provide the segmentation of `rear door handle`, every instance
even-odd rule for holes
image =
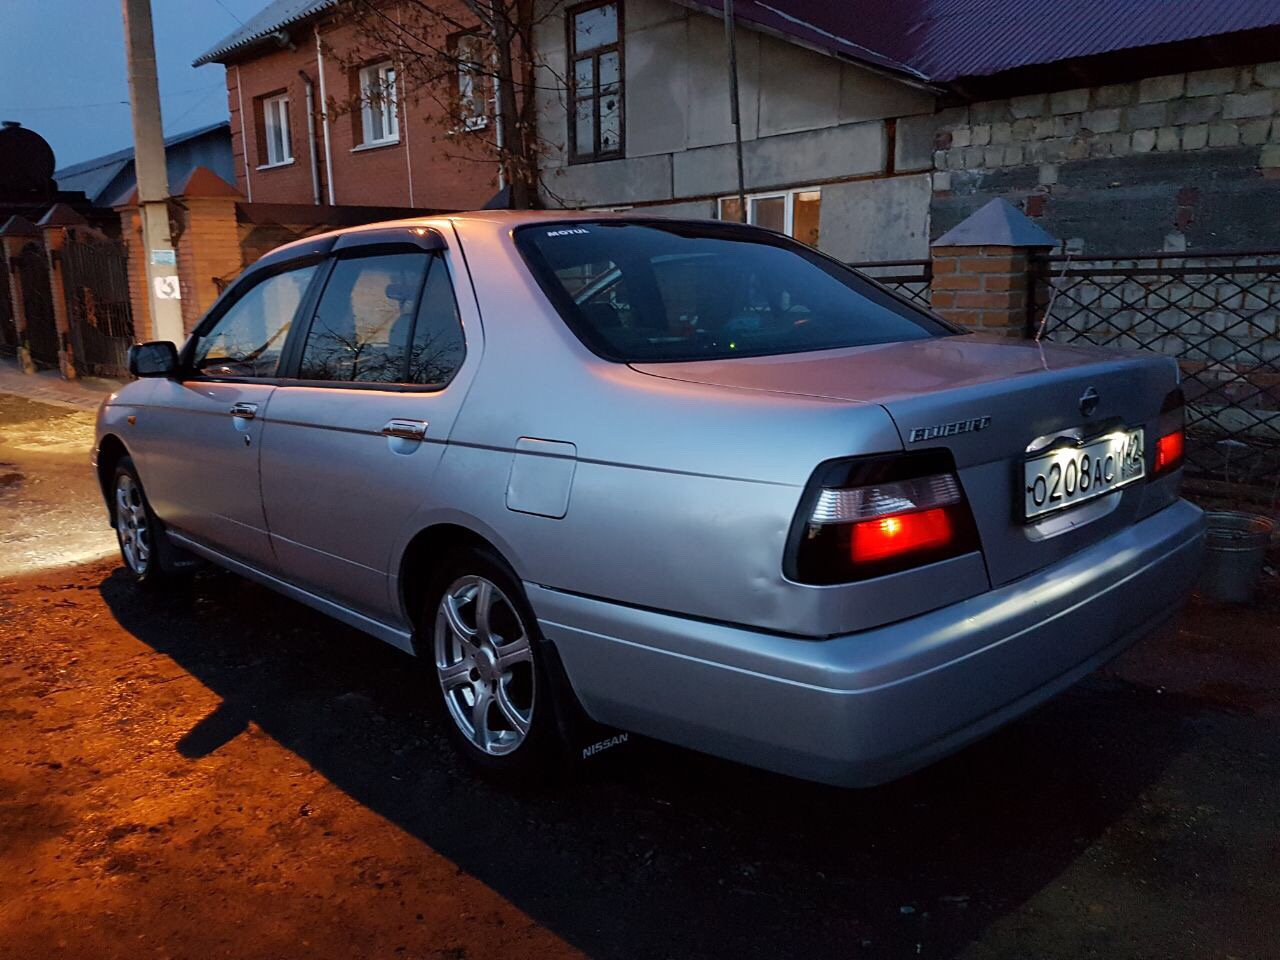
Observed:
[[[392,419],[382,427],[381,432],[384,436],[420,441],[424,439],[428,428],[428,422],[420,420]]]
[[[230,415],[234,417],[250,420],[255,418],[258,406],[256,403],[244,402],[237,402],[230,408]]]

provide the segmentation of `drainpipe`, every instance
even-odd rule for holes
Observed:
[[[236,65],[235,71],[240,124],[242,155],[245,177],[247,198],[248,202],[252,203],[252,187],[249,161],[248,156],[248,147],[241,81],[239,65]]]
[[[311,175],[313,192],[313,202],[316,206],[321,204],[321,198],[318,165],[318,157],[315,136],[314,109],[314,86],[313,82],[305,71],[299,70],[298,73],[304,84],[307,122],[308,143]]]
[[[328,192],[328,200],[330,205],[336,205],[329,123],[327,111],[327,97],[322,49],[318,23],[314,28],[314,32],[322,109],[321,113]]]

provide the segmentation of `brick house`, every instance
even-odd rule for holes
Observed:
[[[369,31],[345,19],[337,0],[276,0],[196,60],[193,65],[216,63],[225,65],[237,188],[246,199],[256,203],[352,205],[427,209],[465,209],[481,206],[497,192],[496,166],[473,125],[457,124],[439,98],[412,88],[388,58],[369,43]],[[439,6],[462,24],[471,18],[461,1],[447,0]],[[442,45],[458,42],[456,31],[428,39]]]
[[[929,243],[994,198],[1008,199],[1052,234],[1093,252],[1254,248],[1274,244],[1270,210],[1280,203],[1280,31],[1280,7],[1271,0],[1185,0],[1172,15],[1167,4],[1109,0],[1067,5],[1050,0],[980,0],[889,6],[865,0],[834,4],[812,0],[739,0],[736,9],[748,218],[800,237],[846,261],[926,257]],[[543,205],[582,208],[625,208],[696,217],[736,216],[736,176],[720,0],[545,0],[539,11],[535,43]],[[233,122],[242,161],[238,187],[251,198],[307,202],[316,186],[329,202],[460,208],[483,204],[495,190],[492,165],[446,158],[458,122],[434,112],[401,114],[398,138],[384,145],[362,142],[371,122],[314,115],[320,160],[307,163],[302,71],[328,88],[353,86],[324,51],[351,43],[352,26],[330,23],[334,0],[280,0],[197,61],[227,63]],[[292,150],[271,146],[285,111]]]

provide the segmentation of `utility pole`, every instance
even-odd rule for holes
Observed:
[[[737,191],[739,206],[739,220],[745,224],[748,220],[748,213],[746,205],[743,152],[741,128],[736,47],[736,35],[733,0],[723,0],[728,58],[731,116],[735,137],[737,181]]]
[[[137,189],[142,222],[148,298],[154,338],[181,344],[184,338],[176,257],[170,233],[167,201],[169,194],[150,0],[122,0],[128,76],[135,145],[134,157]]]

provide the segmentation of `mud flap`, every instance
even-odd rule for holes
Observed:
[[[593,769],[604,765],[605,760],[615,761],[619,756],[624,755],[635,738],[633,734],[597,722],[588,715],[575,694],[554,644],[544,642],[542,649],[545,670],[557,693],[554,699],[556,721],[562,745],[562,760],[567,769]]]
[[[181,573],[197,568],[203,564],[202,560],[184,549],[179,547],[171,541],[166,528],[157,520],[161,527],[162,535],[156,539],[157,557],[161,569],[164,573],[171,574]]]

